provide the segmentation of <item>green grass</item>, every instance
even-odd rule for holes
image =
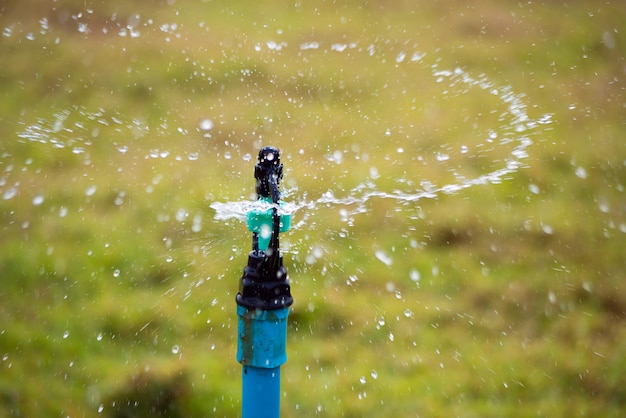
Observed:
[[[521,168],[500,180],[409,203],[375,196],[362,204],[318,206],[294,213],[296,228],[281,237],[295,300],[288,325],[288,361],[282,369],[282,416],[406,416],[437,417],[622,416],[626,411],[626,326],[623,249],[626,245],[625,168],[626,37],[622,29],[626,11],[620,2],[425,2],[353,2],[338,4],[204,1],[148,2],[8,1],[0,7],[0,273],[0,416],[239,416],[241,367],[236,361],[236,295],[251,236],[240,221],[214,221],[210,203],[249,199],[254,190],[253,159],[262,144],[282,148],[288,199],[314,201],[331,188],[340,199],[368,180],[375,191],[413,193],[429,182],[437,186],[458,183],[458,176],[472,179],[503,167],[521,137],[503,96],[509,89],[532,121],[549,113],[552,122],[525,131],[532,144]],[[489,87],[463,83],[458,76],[437,80],[433,71],[458,69],[474,81],[487,80]],[[204,118],[215,124],[209,132],[199,128]],[[301,44],[319,42],[318,49],[302,50]],[[382,252],[392,260],[389,266],[376,257]],[[328,161],[339,150],[342,163]]]

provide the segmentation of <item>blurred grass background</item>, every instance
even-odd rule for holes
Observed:
[[[241,367],[236,363],[236,318],[234,297],[249,248],[250,235],[241,221],[214,221],[210,203],[249,199],[254,190],[253,165],[257,150],[264,144],[282,147],[287,200],[315,201],[328,190],[343,198],[366,180],[378,191],[412,193],[428,184],[445,185],[462,176],[470,179],[501,168],[515,145],[501,139],[518,137],[501,98],[509,87],[533,121],[550,114],[552,123],[530,130],[525,166],[495,184],[486,184],[409,203],[376,197],[361,205],[320,205],[294,213],[296,227],[282,238],[294,296],[282,384],[282,416],[432,416],[436,417],[623,416],[626,412],[626,290],[624,285],[626,126],[626,7],[619,1],[516,2],[510,1],[237,2],[179,0],[128,2],[123,1],[0,1],[0,218],[0,416],[239,416]],[[485,79],[501,94],[432,76],[435,71],[458,69],[476,80]]]

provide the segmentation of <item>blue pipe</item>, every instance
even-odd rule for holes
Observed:
[[[280,416],[280,366],[287,361],[286,348],[287,319],[289,312],[289,307],[275,310],[249,309],[243,306],[238,306],[238,345],[237,360],[243,365],[242,378],[242,418],[276,418]]]
[[[248,366],[244,366],[242,378],[242,394],[243,398],[242,407],[242,418],[275,418],[280,416],[280,367],[270,368],[271,369]]]

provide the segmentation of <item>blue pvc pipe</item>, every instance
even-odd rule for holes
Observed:
[[[280,367],[270,368],[263,368],[248,366],[244,366],[242,377],[242,418],[276,418],[280,416]]]
[[[287,361],[286,342],[287,320],[289,312],[289,307],[275,310],[251,309],[238,305],[237,309],[238,317],[238,343],[237,360],[243,365],[242,380],[242,418],[278,418],[280,414],[280,366]]]

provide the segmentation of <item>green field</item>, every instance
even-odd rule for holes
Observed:
[[[294,204],[293,229],[280,237],[294,298],[288,329],[288,361],[282,368],[282,417],[621,417],[626,415],[626,30],[626,7],[622,1],[387,1],[351,2],[163,0],[159,1],[11,0],[0,2],[0,417],[239,417],[241,366],[236,362],[237,328],[235,296],[250,247],[250,233],[238,218],[216,219],[215,204],[254,199],[254,158],[264,144],[282,149],[284,201]]]

